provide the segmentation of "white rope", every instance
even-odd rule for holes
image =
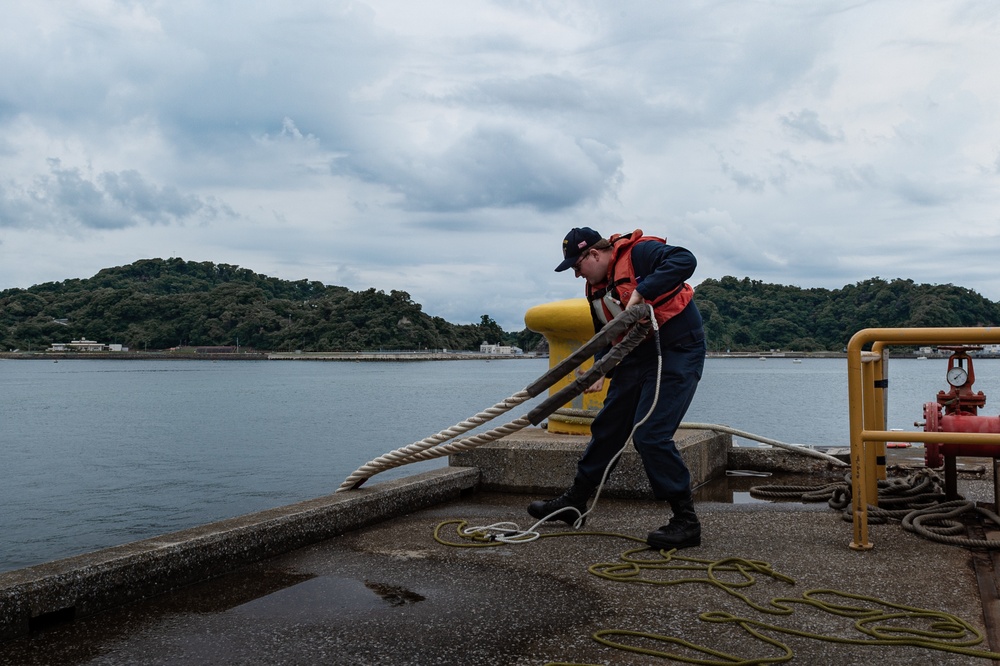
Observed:
[[[532,421],[525,416],[487,432],[446,444],[444,443],[485,423],[530,399],[537,394],[525,389],[472,417],[434,435],[387,453],[364,464],[343,481],[336,492],[356,488],[373,476],[383,471],[416,462],[430,460],[469,450],[510,435],[530,425]],[[840,466],[849,465],[833,456],[799,445],[788,444],[722,425],[682,422],[679,428],[712,430],[752,439],[767,444],[828,461]],[[646,304],[650,312],[650,320],[657,341],[658,365],[656,391],[653,406],[658,402],[662,368],[662,352],[658,344],[659,334],[653,308]],[[653,407],[649,412],[633,429],[625,445],[610,462],[595,497],[595,504],[610,468],[631,441],[636,429],[650,417]]]
[[[502,427],[452,445],[453,449],[438,447],[432,453],[427,450],[481,425],[504,413],[531,398],[527,391],[521,391],[472,417],[434,435],[387,453],[365,464],[349,476],[340,486],[336,492],[340,492],[354,487],[359,483],[382,471],[414,462],[440,457],[463,449],[454,447],[464,443],[465,448],[472,448],[517,431],[528,425],[527,420],[519,419]]]
[[[370,461],[350,475],[341,485],[336,492],[357,488],[372,476],[384,470],[421,460],[426,460],[473,448],[508,435],[540,420],[557,408],[557,403],[567,401],[584,389],[581,382],[592,375],[604,375],[628,353],[645,338],[649,325],[638,321],[645,315],[642,305],[628,309],[615,318],[582,347],[547,373],[537,382],[491,408],[451,428]],[[526,416],[500,428],[445,446],[437,445],[473,428],[535,396],[584,361],[583,351],[589,351],[596,344],[620,334],[624,327],[627,331],[602,360],[576,381],[548,398]]]
[[[521,530],[516,523],[505,522],[484,526],[470,527],[460,531],[463,536],[470,537],[478,533],[490,533],[490,540],[506,543],[525,543],[538,539],[541,535],[536,529],[550,519],[568,510],[575,512],[578,516],[572,525],[573,529],[579,530],[583,525],[586,517],[594,511],[610,471],[629,445],[633,442],[634,434],[652,415],[658,403],[662,376],[662,351],[660,346],[658,326],[653,307],[648,303],[658,357],[654,398],[649,409],[643,418],[635,424],[622,448],[615,454],[606,466],[589,508],[582,513],[575,507],[563,507],[542,518],[525,530]]]
[[[809,456],[825,460],[839,466],[849,466],[849,464],[835,457],[800,444],[790,444],[723,425],[685,422],[680,424],[680,428],[710,430],[742,437]]]
[[[483,526],[466,528],[460,531],[465,537],[471,537],[478,533],[495,533],[490,536],[490,540],[508,543],[522,543],[532,541],[542,536],[536,529],[542,524],[554,516],[569,510],[576,512],[579,516],[573,524],[573,529],[581,529],[584,518],[594,511],[610,470],[631,442],[637,428],[647,420],[652,413],[653,407],[633,429],[625,445],[614,457],[606,468],[589,509],[582,514],[574,507],[565,507],[555,511],[524,530],[520,530],[515,523],[506,522]],[[690,422],[682,422],[677,429],[691,429],[710,430],[738,436],[787,449],[794,452],[821,458],[841,466],[848,466],[848,463],[829,455],[801,445],[789,444],[722,425]],[[657,383],[653,406],[657,405],[661,378],[662,364],[657,374]]]

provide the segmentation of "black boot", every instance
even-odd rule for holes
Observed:
[[[587,509],[587,502],[594,490],[594,486],[589,483],[577,478],[569,489],[559,497],[546,501],[540,500],[532,502],[527,509],[529,514],[536,519],[540,519],[555,513],[548,521],[561,520],[572,526]]]
[[[672,509],[673,515],[668,524],[648,534],[647,543],[650,547],[659,550],[666,550],[700,546],[701,541],[701,526],[694,509],[694,503],[690,492],[668,499]]]

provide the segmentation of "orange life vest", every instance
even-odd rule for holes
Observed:
[[[612,258],[609,264],[606,282],[593,288],[588,282],[586,292],[593,311],[599,321],[606,324],[623,311],[637,285],[631,254],[631,250],[638,242],[657,242],[665,244],[667,240],[652,236],[644,236],[641,230],[637,230],[627,235],[615,234],[608,239],[612,244]],[[685,282],[674,289],[648,302],[653,308],[657,323],[660,327],[668,320],[682,311],[693,298],[693,289]]]

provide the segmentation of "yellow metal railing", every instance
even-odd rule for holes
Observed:
[[[861,330],[852,337],[847,347],[850,443],[852,475],[853,540],[849,547],[858,550],[867,550],[873,547],[868,538],[868,505],[877,506],[877,480],[885,475],[885,443],[890,440],[915,443],[1000,444],[1000,433],[918,432],[886,431],[885,394],[888,375],[888,355],[885,348],[892,345],[909,345],[1000,344],[1000,328],[974,327],[959,328],[873,328]],[[861,349],[868,343],[872,344],[870,353]]]

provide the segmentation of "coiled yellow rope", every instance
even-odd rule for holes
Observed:
[[[985,659],[1000,660],[1000,653],[975,649],[984,639],[982,631],[953,614],[893,603],[874,597],[829,589],[807,590],[798,597],[775,597],[766,605],[755,602],[744,593],[761,575],[794,586],[795,579],[775,571],[767,562],[734,557],[712,560],[677,555],[675,551],[655,551],[644,546],[624,551],[617,562],[595,563],[587,568],[591,574],[613,581],[665,587],[686,584],[710,585],[741,601],[754,610],[771,615],[793,618],[796,606],[804,606],[853,621],[853,628],[861,636],[848,638],[811,632],[718,611],[708,611],[699,615],[701,621],[739,626],[750,635],[776,651],[772,656],[742,656],[690,642],[675,636],[623,629],[603,629],[591,635],[596,642],[619,650],[704,666],[754,666],[787,662],[795,656],[790,646],[770,634],[781,634],[835,643],[868,646],[909,646]],[[489,547],[505,545],[486,532],[470,533],[466,532],[467,520],[442,521],[434,530],[434,540],[443,545],[453,547]],[[642,543],[642,539],[617,533],[572,531],[543,534],[540,538],[575,536],[614,537]],[[449,525],[455,527],[456,540],[446,539],[442,534]],[[696,657],[671,651],[675,646],[703,656]],[[588,666],[567,662],[550,662],[545,666]],[[662,646],[658,649],[636,644],[640,642]],[[681,577],[669,577],[679,572]]]

